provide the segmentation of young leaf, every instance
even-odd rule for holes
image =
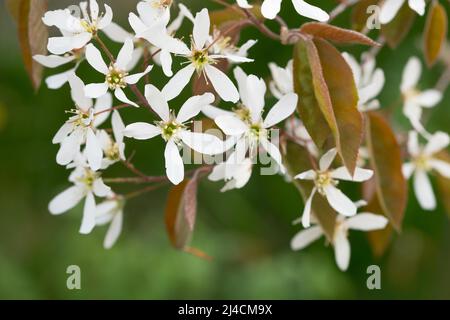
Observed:
[[[408,5],[407,0],[399,11],[394,19],[389,23],[381,26],[381,31],[388,45],[392,48],[396,48],[399,44],[409,32],[413,24],[416,14]]]
[[[424,34],[424,53],[426,62],[428,66],[432,66],[436,62],[445,43],[447,34],[448,20],[447,14],[445,9],[438,1],[434,1],[428,13]]]
[[[373,112],[367,113],[367,142],[371,160],[371,164],[375,174],[376,192],[379,202],[384,214],[389,218],[391,223],[396,230],[400,232],[407,203],[407,183],[402,172],[402,166],[401,149],[392,130],[386,120],[381,116]]]
[[[331,41],[337,44],[359,44],[371,46],[379,46],[379,44],[363,34],[353,30],[345,29],[334,26],[328,24],[315,22],[311,22],[303,24],[299,30],[301,33],[308,34],[320,38]]]
[[[43,67],[32,59],[33,55],[48,53],[46,48],[48,37],[48,30],[42,21],[42,17],[47,10],[47,0],[18,0],[13,4],[11,1],[9,7],[12,14],[16,19],[18,27],[18,35],[25,67],[31,80],[33,86],[35,90],[39,89],[42,79]]]
[[[294,176],[302,172],[312,169],[312,165],[308,153],[307,149],[291,141],[287,141],[285,147],[283,148],[285,165],[290,175]],[[333,239],[336,217],[336,213],[329,205],[325,198],[319,195],[316,195],[312,203],[312,211],[318,222],[321,226],[329,242]],[[293,183],[299,191],[305,202],[314,186],[312,181],[294,179]],[[298,209],[299,215],[301,212],[301,208]]]
[[[223,9],[215,10],[210,12],[211,26],[220,26],[228,22],[237,21],[248,18],[244,12],[241,8],[236,5],[231,6]],[[263,19],[261,14],[260,5],[253,4],[251,11],[258,19]]]
[[[322,148],[327,140],[331,138],[331,131],[324,116],[321,111],[315,93],[313,82],[313,78],[311,66],[308,60],[308,52],[310,47],[314,47],[312,40],[301,40],[294,46],[293,61],[293,71],[294,87],[295,91],[301,99],[298,99],[298,104],[297,109],[308,131],[316,145],[320,148]]]
[[[383,256],[392,240],[393,236],[393,229],[391,223],[384,228],[384,229],[367,232],[367,236],[373,253],[375,257],[379,257]],[[372,198],[367,207],[364,208],[364,211],[369,212],[376,214],[383,215],[383,210],[381,207],[379,199],[378,194],[374,193]]]
[[[321,109],[332,131],[337,148],[345,166],[353,174],[355,168],[359,150],[363,135],[363,125],[362,116],[357,109],[358,96],[353,74],[351,69],[338,50],[326,41],[321,39],[314,39],[314,46],[308,51],[308,55],[313,71],[313,80],[315,92]]]

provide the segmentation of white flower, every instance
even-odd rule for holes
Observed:
[[[269,66],[270,72],[271,70],[272,80],[269,84],[269,87],[273,96],[279,99],[283,96],[289,93],[294,93],[293,70],[293,60],[290,60],[287,64],[285,68],[279,67],[274,63],[270,63]]]
[[[315,144],[303,123],[300,119],[294,117],[290,117],[286,122],[285,126],[286,132],[296,139],[296,143],[297,143],[307,148],[307,150],[314,156],[316,157],[320,154]]]
[[[86,97],[83,90],[84,86],[83,81],[74,74],[70,74],[69,81],[71,88],[71,95],[76,105],[76,109],[68,111],[73,114],[59,130],[55,135],[52,142],[61,145],[56,158],[58,164],[62,165],[66,165],[74,161],[80,150],[81,145],[86,144],[86,155],[90,168],[94,171],[100,170],[103,154],[102,147],[95,133],[96,127],[105,121],[109,113],[104,111],[111,108],[112,104],[112,99],[111,95],[107,94],[99,98],[94,107],[92,99]]]
[[[386,24],[392,21],[406,1],[407,0],[386,0],[383,4],[381,8],[379,19],[381,24]],[[408,0],[409,7],[420,15],[424,15],[425,11],[426,4],[425,0]]]
[[[427,134],[420,121],[422,114],[422,107],[431,108],[438,104],[442,98],[442,94],[439,90],[432,89],[421,91],[416,88],[422,72],[422,67],[420,61],[417,57],[411,57],[408,61],[403,72],[401,86],[401,92],[403,96],[404,103],[403,110],[404,115],[409,119],[414,129],[427,136]]]
[[[364,231],[370,231],[382,229],[386,227],[388,220],[383,216],[367,212],[363,212],[349,218],[345,218],[344,216],[338,216],[336,222],[332,243],[334,247],[335,257],[336,263],[341,271],[347,271],[350,260],[350,252],[351,254],[350,244],[348,240],[348,230],[350,229]],[[324,234],[320,226],[317,225],[301,231],[296,235],[294,237],[291,242],[291,248],[294,250],[301,250],[319,238]]]
[[[138,107],[138,105],[127,98],[123,90],[126,86],[136,84],[141,78],[151,71],[152,66],[148,66],[144,72],[131,75],[128,74],[128,67],[133,57],[134,47],[132,39],[127,39],[119,53],[116,61],[111,63],[109,68],[103,59],[99,50],[90,43],[86,48],[86,59],[93,68],[99,72],[105,75],[105,82],[90,84],[85,87],[86,96],[93,98],[99,97],[105,94],[109,89],[114,91],[115,96],[119,101]]]
[[[450,164],[442,160],[438,159],[435,155],[446,148],[450,143],[450,139],[447,133],[438,132],[431,136],[427,144],[423,147],[419,145],[418,136],[417,132],[411,131],[409,134],[408,147],[408,151],[412,158],[412,161],[404,164],[403,167],[403,171],[404,175],[407,179],[414,175],[414,191],[419,203],[424,210],[434,210],[436,207],[436,199],[428,175],[431,171],[435,171],[446,178],[450,178]]]
[[[329,21],[329,15],[323,10],[316,6],[308,4],[308,3],[302,0],[291,0],[297,13],[305,17],[319,21],[324,22]],[[282,0],[264,0],[261,8],[261,12],[264,17],[268,19],[274,19],[280,11],[281,5]],[[238,5],[244,8],[250,8],[247,1],[239,0]]]
[[[229,79],[227,75],[214,66],[218,59],[225,59],[237,62],[251,62],[252,60],[234,55],[226,55],[210,54],[208,42],[209,37],[210,23],[209,15],[207,9],[203,9],[201,12],[197,13],[194,23],[191,48],[179,40],[171,37],[162,29],[154,28],[138,36],[144,38],[156,46],[178,55],[182,56],[188,60],[187,66],[176,73],[165,86],[162,91],[167,100],[171,100],[179,95],[187,85],[196,71],[199,75],[203,74],[209,80],[216,91],[221,98],[226,101],[236,102],[239,98],[239,94],[233,82]]]
[[[202,107],[211,103],[214,101],[214,95],[210,93],[206,93],[200,96],[195,96],[188,99],[183,105],[176,116],[170,110],[166,99],[160,91],[152,85],[145,86],[145,96],[152,108],[162,120],[153,125],[148,123],[140,122],[128,125],[123,132],[125,136],[141,140],[147,140],[159,135],[166,141],[165,156],[166,175],[173,184],[178,184],[184,180],[184,167],[183,160],[179,153],[178,146],[185,144],[190,148],[200,153],[211,155],[218,154],[224,152],[223,142],[213,135],[194,132],[190,131],[185,123],[194,117],[201,111]]]
[[[125,126],[120,116],[119,112],[116,109],[112,114],[111,122],[114,139],[104,130],[99,130],[97,134],[105,157],[102,161],[101,169],[105,169],[111,165],[121,160],[124,161],[126,160],[125,155],[125,144],[123,141],[124,138],[123,133]]]
[[[170,20],[170,8],[173,0],[149,0],[151,1],[139,2],[137,6],[138,15],[130,12],[128,21],[137,36],[155,28],[167,34],[167,36],[176,32],[180,26],[185,16],[186,8],[181,4],[179,5],[180,9],[180,12],[177,18],[168,26],[167,26]],[[173,76],[172,67],[172,58],[170,52],[163,48],[159,48],[161,52],[157,52],[158,48],[151,43],[149,50],[153,54],[153,59],[158,64],[162,66],[164,74],[169,77]],[[139,39],[142,37],[138,36],[135,38]]]
[[[251,177],[253,164],[252,159],[248,158],[238,161],[237,162],[235,158],[236,154],[232,153],[227,161],[215,166],[212,171],[208,178],[209,180],[214,181],[219,181],[223,180],[227,182],[221,190],[223,192],[233,189],[239,189],[245,186]]]
[[[357,86],[359,98],[358,107],[359,111],[363,112],[377,109],[381,106],[379,102],[376,98],[382,90],[385,83],[385,78],[383,70],[380,68],[376,68],[376,62],[373,57],[365,56],[363,54],[362,64],[359,64],[353,56],[347,53],[342,53],[343,56],[351,68],[354,76],[356,86]]]
[[[237,4],[241,7],[247,9],[249,9],[253,7],[253,6],[248,3],[248,0],[236,0]]]
[[[42,21],[48,26],[56,26],[61,32],[63,36],[61,37],[53,37],[49,39],[47,49],[54,54],[63,54],[72,50],[81,48],[91,41],[92,37],[96,35],[98,31],[103,29],[111,23],[113,15],[111,8],[105,4],[105,13],[103,16],[99,14],[99,7],[96,0],[89,0],[89,14],[88,11],[88,2],[81,2],[80,6],[82,17],[72,16],[69,9],[50,11],[45,14]]]
[[[79,233],[86,234],[90,233],[96,224],[96,209],[95,196],[102,197],[109,196],[111,189],[103,183],[100,173],[95,172],[88,168],[80,166],[75,169],[70,175],[69,179],[74,185],[56,196],[49,204],[49,211],[54,215],[58,215],[68,211],[74,207],[85,197],[85,201],[82,221]]]
[[[45,67],[50,68],[57,68],[66,64],[75,62],[75,66],[67,71],[50,76],[45,79],[48,88],[53,89],[57,89],[61,88],[64,84],[68,82],[69,76],[77,70],[80,64],[84,59],[84,50],[82,49],[80,50],[74,50],[65,54],[61,56],[57,55],[34,55],[33,59]]]
[[[105,225],[109,223],[109,227],[104,239],[103,245],[105,249],[109,249],[113,247],[121,233],[122,229],[123,219],[123,209],[125,204],[123,199],[119,197],[115,196],[111,199],[108,199],[96,206],[96,226],[101,226]]]
[[[237,144],[245,147],[238,148],[244,155],[249,147],[252,156],[260,145],[282,169],[283,167],[281,154],[277,146],[269,141],[269,136],[270,128],[289,117],[296,109],[298,98],[295,93],[286,94],[275,104],[263,120],[262,115],[265,102],[266,85],[264,80],[252,75],[247,76],[238,66],[234,71],[235,76],[238,82],[239,90],[241,98],[241,103],[234,113],[228,114],[220,115],[214,119],[219,128],[227,135],[238,138]],[[243,159],[241,154],[236,158]]]
[[[357,209],[353,202],[341,191],[337,187],[339,180],[358,182],[362,182],[370,179],[373,174],[373,170],[364,169],[357,167],[352,178],[346,167],[340,167],[336,169],[329,169],[337,154],[337,150],[333,148],[323,155],[319,162],[319,170],[309,170],[299,174],[293,178],[295,179],[306,180],[311,180],[314,182],[314,186],[309,197],[306,201],[302,216],[302,223],[304,227],[310,227],[310,221],[312,200],[317,192],[318,193],[326,198],[331,207],[339,213],[346,216],[352,216],[356,214]]]

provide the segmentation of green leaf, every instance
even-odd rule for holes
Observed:
[[[429,10],[426,23],[424,34],[424,53],[426,62],[428,66],[432,66],[438,58],[445,43],[447,34],[448,20],[447,14],[444,7],[438,2],[434,1]]]
[[[18,35],[25,67],[35,90],[39,89],[42,79],[43,67],[32,59],[33,56],[37,54],[47,54],[48,28],[42,23],[42,18],[47,9],[47,0],[17,0],[15,1],[8,1],[8,7],[11,14],[17,23],[18,29]]]
[[[287,141],[285,147],[283,148],[285,165],[291,177],[303,172],[313,168],[307,149],[291,141]],[[319,194],[316,194],[312,203],[312,211],[318,222],[322,228],[328,240],[332,241],[335,229],[336,213],[330,206],[327,200]],[[305,180],[300,180],[294,179],[293,183],[299,191],[304,201],[308,198],[314,186],[313,182]],[[299,214],[301,213],[301,209],[299,208]]]
[[[353,30],[345,29],[331,25],[323,23],[313,22],[303,24],[299,31],[304,34],[312,35],[313,37],[320,38],[331,41],[338,44],[359,44],[371,46],[379,46],[379,44],[363,34]]]
[[[381,27],[381,32],[385,39],[388,45],[392,48],[396,48],[399,44],[409,32],[412,26],[416,16],[416,13],[411,9],[406,1],[395,17],[391,22]]]
[[[402,172],[402,164],[401,149],[397,141],[394,133],[386,120],[381,116],[373,111],[367,114],[367,143],[370,155],[371,164],[375,174],[376,191],[380,205],[385,215],[389,218],[392,225],[397,231],[401,230],[403,220],[406,208],[408,195],[407,184]]]

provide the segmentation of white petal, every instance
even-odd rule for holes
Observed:
[[[280,168],[284,168],[282,161],[282,157],[280,152],[278,148],[272,143],[266,139],[260,139],[261,146],[266,150],[271,157],[280,167]]]
[[[342,55],[345,60],[352,70],[352,74],[353,73],[356,85],[359,86],[361,82],[362,76],[362,72],[360,64],[357,61],[354,56],[346,52],[343,52]]]
[[[408,61],[403,72],[402,79],[401,87],[401,91],[404,93],[410,90],[415,88],[420,78],[422,72],[422,68],[420,60],[416,57],[411,57]],[[393,2],[397,1],[399,0],[393,0],[395,1]],[[392,0],[387,0],[390,1]]]
[[[92,36],[90,33],[84,32],[73,36],[63,37],[53,37],[48,40],[47,48],[51,53],[59,55],[60,54],[64,54],[70,51],[75,49],[79,49],[83,47],[91,40]]]
[[[329,20],[329,15],[323,10],[315,6],[309,4],[302,0],[292,0],[292,2],[296,11],[301,15],[321,22],[325,22]]]
[[[311,221],[311,207],[314,196],[317,190],[316,188],[313,188],[310,195],[305,204],[305,206],[302,215],[302,224],[304,228],[306,228],[310,227]]]
[[[357,209],[354,203],[339,189],[332,185],[327,185],[324,189],[326,197],[331,207],[339,213],[346,216],[351,216],[356,215]]]
[[[247,91],[244,96],[241,97],[242,101],[246,107],[250,109],[251,113],[252,121],[256,122],[260,121],[262,112],[265,105],[265,101],[266,85],[264,80],[253,75],[249,75],[246,79],[246,85],[242,89]]]
[[[424,0],[408,0],[409,7],[419,14],[420,16],[424,15],[425,11],[426,4]]]
[[[71,89],[71,96],[77,107],[86,112],[92,107],[93,103],[92,99],[85,96],[84,87],[85,87],[83,81],[77,76],[73,73],[68,77],[68,79]]]
[[[149,65],[143,72],[127,76],[124,79],[127,84],[136,84],[140,79],[146,75],[152,70],[153,66]]]
[[[146,123],[142,122],[139,122],[128,125],[123,132],[124,136],[131,138],[133,138],[139,140],[145,140],[150,139],[156,136],[161,134],[161,129],[153,125]]]
[[[382,24],[386,24],[392,21],[402,6],[404,2],[404,0],[386,0],[382,6],[381,9],[379,19]]]
[[[132,59],[132,55],[134,50],[134,46],[132,38],[128,38],[123,45],[118,55],[115,65],[119,70],[127,70],[126,68],[131,61]]]
[[[86,197],[83,213],[83,216],[81,225],[79,233],[83,234],[88,234],[92,231],[95,226],[96,212],[96,208],[94,195],[92,193],[88,193]]]
[[[427,174],[424,170],[416,170],[414,176],[414,188],[417,199],[422,208],[426,210],[434,210],[436,207],[436,199],[432,187],[431,183]]]
[[[340,167],[332,171],[331,176],[332,178],[340,180],[350,181],[357,182],[361,182],[366,181],[372,178],[374,172],[372,170],[356,167],[355,170],[353,177],[351,175],[348,171],[346,167]]]
[[[124,43],[127,38],[131,38],[134,36],[131,34],[116,23],[113,22],[104,28],[102,30],[108,38],[109,38],[113,41],[119,43]]]
[[[326,152],[321,158],[319,162],[319,167],[321,171],[323,171],[328,170],[335,158],[337,154],[337,150],[338,149],[334,148]]]
[[[206,74],[212,85],[218,94],[224,101],[236,103],[239,99],[239,93],[232,81],[228,77],[227,75],[215,67],[210,65],[206,65],[204,70]]]
[[[125,126],[123,121],[118,111],[114,109],[112,116],[111,122],[115,141],[120,144],[123,140],[123,131],[125,130]]]
[[[93,20],[97,20],[97,19],[99,15],[99,8],[98,4],[96,0],[90,0],[90,16],[92,19]]]
[[[418,156],[420,152],[420,149],[418,137],[418,133],[415,131],[410,131],[408,134],[408,139],[407,148],[410,155],[414,156]]]
[[[93,186],[93,191],[96,196],[100,197],[104,197],[108,196],[111,192],[111,188],[109,186],[105,185],[102,179],[100,178],[98,178],[94,181]]]
[[[58,89],[68,82],[69,76],[73,74],[75,70],[76,69],[70,69],[70,70],[57,74],[50,76],[45,79],[46,84],[49,89]]]
[[[35,55],[34,54],[33,59],[42,65],[48,68],[55,68],[63,65],[75,60],[75,56],[73,55],[65,56],[51,55],[47,56],[41,55]]]
[[[436,132],[430,139],[425,147],[424,152],[427,155],[432,155],[446,148],[450,143],[450,138],[448,134],[443,132]]]
[[[176,39],[168,35],[166,29],[159,26],[156,26],[150,29],[149,29],[142,33],[138,33],[137,37],[145,39],[149,42],[155,46],[159,48],[164,49],[172,53],[187,56],[191,53],[191,50],[187,47],[185,43],[178,39]]]
[[[92,130],[90,127],[87,131],[86,147],[85,151],[90,168],[94,171],[96,171],[100,169],[103,156],[103,153],[100,142],[97,137]]]
[[[73,128],[73,124],[71,123],[64,123],[64,124],[57,132],[53,138],[52,141],[53,144],[57,144],[60,143],[72,132]]]
[[[53,198],[49,205],[49,209],[50,213],[54,215],[58,215],[63,213],[71,209],[77,205],[81,200],[84,196],[84,190],[77,186],[72,186],[56,196],[57,197]]]
[[[247,0],[237,0],[237,4],[241,7],[247,9],[253,8],[252,7],[248,2]]]
[[[267,116],[264,121],[264,127],[267,128],[271,127],[286,119],[288,117],[294,113],[297,106],[298,97],[296,93],[292,93],[284,96],[279,100],[269,112]]]
[[[317,175],[315,170],[309,170],[304,172],[303,172],[295,176],[294,179],[307,180],[312,180],[316,179]]]
[[[333,246],[334,244],[335,258],[336,262],[340,270],[345,271],[347,270],[350,260],[350,245],[346,235],[344,232],[338,232],[335,236]]]
[[[374,73],[371,80],[369,84],[359,90],[359,95],[360,99],[359,104],[363,104],[376,97],[381,91],[382,90],[385,83],[385,78],[383,70],[379,69],[377,69]]]
[[[139,105],[138,105],[132,101],[128,99],[124,92],[121,88],[117,88],[114,92],[115,97],[120,101],[126,104],[127,104],[131,105],[135,107],[139,107]]]
[[[412,163],[404,163],[402,166],[402,172],[405,178],[408,179],[410,178],[413,173],[415,169],[415,165]]]
[[[145,96],[147,100],[152,108],[158,115],[162,120],[166,122],[170,120],[170,113],[169,106],[163,93],[159,91],[156,87],[150,84],[145,86]]]
[[[296,234],[292,240],[291,241],[291,249],[294,250],[301,250],[313,242],[320,238],[323,234],[322,229],[318,226],[314,226],[307,229],[303,230]]]
[[[210,58],[215,59],[225,59],[231,61],[229,62],[238,63],[245,63],[252,62],[255,60],[246,57],[235,54],[222,54],[224,55],[217,54],[213,54],[215,55],[210,55]]]
[[[103,245],[105,249],[109,249],[113,247],[113,246],[117,240],[121,233],[123,220],[123,212],[121,211],[114,215],[114,217],[110,225],[106,235],[104,241]]]
[[[101,83],[97,83],[89,84],[84,87],[84,91],[86,96],[92,98],[98,98],[105,95],[108,91],[108,84],[105,82]]]
[[[133,30],[136,34],[141,34],[147,31],[149,28],[135,13],[131,12],[129,15],[128,19],[129,23]]]
[[[172,57],[170,53],[166,50],[161,50],[159,56],[162,68],[164,73],[167,77],[171,77],[173,76],[172,67]]]
[[[227,135],[236,136],[241,135],[247,131],[248,130],[248,126],[242,121],[234,115],[225,115],[215,118],[215,122],[220,129]]]
[[[223,116],[225,115],[230,116],[234,115],[234,113],[230,111],[221,109],[216,107],[212,105],[206,105],[201,110],[203,114],[205,114],[208,118],[213,119],[213,120],[219,116]]]
[[[436,159],[428,160],[431,167],[437,171],[438,171],[439,174],[445,177],[450,179],[450,164],[444,161]]]
[[[361,213],[349,218],[344,222],[347,227],[351,229],[363,231],[369,231],[381,229],[384,229],[388,223],[388,219],[384,216],[371,213]]]
[[[182,106],[179,111],[177,116],[177,120],[179,123],[183,123],[191,119],[199,114],[204,106],[206,106],[214,102],[215,97],[212,93],[206,93],[200,96],[195,96],[188,99]]]
[[[205,7],[204,9],[196,14],[194,24],[193,33],[193,37],[195,45],[197,49],[202,49],[204,46],[209,37],[210,24],[210,20],[208,11]]]
[[[200,153],[211,155],[219,154],[224,152],[224,144],[222,140],[213,135],[195,132],[191,132],[186,130],[180,133],[180,136],[183,142],[192,149]]]
[[[423,107],[425,107],[430,108],[435,106],[442,100],[443,96],[441,92],[437,90],[432,89],[421,92],[419,95],[415,96],[412,100],[416,103]]]
[[[264,1],[261,7],[261,12],[264,17],[268,19],[274,19],[279,12],[280,12],[280,8],[282,0],[264,0]]]
[[[171,182],[176,185],[180,183],[184,180],[184,166],[182,158],[179,153],[177,145],[170,139],[167,143],[164,154],[165,158],[166,175]]]
[[[113,15],[112,8],[105,4],[105,13],[98,23],[97,26],[98,29],[102,30],[110,25],[111,21],[112,22]]]
[[[186,87],[195,71],[195,67],[191,64],[188,65],[176,73],[163,88],[162,92],[167,101],[171,100],[178,96],[185,87]]]
[[[98,127],[104,123],[110,115],[110,111],[106,111],[106,110],[111,109],[113,101],[112,95],[109,92],[104,95],[98,98],[97,99],[94,108],[94,112],[97,113],[101,112],[102,113],[96,115],[93,123],[94,127]]]
[[[62,141],[61,145],[56,157],[56,160],[59,165],[66,165],[73,161],[75,157],[79,152],[83,136],[83,132],[80,130],[74,130],[68,137]]]
[[[91,66],[96,70],[101,73],[106,75],[108,72],[108,67],[105,62],[100,52],[94,45],[90,44],[86,47],[85,56],[86,54],[86,59]]]

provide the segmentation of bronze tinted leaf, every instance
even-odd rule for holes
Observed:
[[[386,40],[387,44],[392,48],[397,47],[399,43],[403,40],[410,30],[416,17],[416,13],[409,7],[406,1],[402,7],[399,11],[394,19],[389,23],[381,26],[381,31]]]
[[[386,120],[381,116],[375,112],[367,113],[367,143],[369,150],[371,164],[375,174],[376,190],[380,206],[384,214],[389,218],[392,225],[397,231],[401,231],[402,223],[407,203],[407,183],[402,172],[402,163],[401,150],[394,133]]]
[[[383,256],[392,240],[393,236],[393,228],[391,224],[388,224],[384,229],[367,232],[367,236],[373,253],[375,257],[379,257]],[[382,208],[379,201],[378,194],[374,193],[372,199],[364,210],[365,211],[370,212],[376,214],[383,215],[384,210]]]
[[[339,51],[325,40],[319,39],[314,39],[315,46],[310,48],[308,56],[313,69],[313,81],[316,95],[320,107],[332,131],[337,148],[345,166],[352,174],[355,168],[359,150],[363,135],[363,123],[362,116],[357,108],[358,96],[353,74],[351,69]]]
[[[370,6],[377,5],[379,1],[380,0],[360,0],[353,6],[351,14],[351,18],[352,28],[357,31],[361,31],[365,29],[367,24],[368,18],[369,18],[371,13],[368,13],[368,9]]]
[[[432,66],[436,62],[445,43],[447,34],[448,20],[447,14],[445,9],[438,1],[433,1],[430,10],[429,8],[424,34],[424,53],[426,62],[428,66]]]
[[[294,176],[302,172],[309,170],[313,168],[307,149],[291,141],[287,141],[284,150],[283,149],[285,165],[290,175]],[[329,241],[333,239],[336,217],[336,213],[329,205],[326,199],[318,194],[317,193],[312,203],[312,211],[324,231],[326,236]],[[293,179],[293,183],[299,191],[305,202],[314,187],[313,182],[304,180]],[[298,207],[298,213],[301,215],[302,209]]]
[[[379,46],[379,44],[363,34],[353,30],[346,29],[323,23],[315,22],[309,22],[311,23],[306,23],[298,30],[302,33],[307,34],[320,38],[331,41],[338,44],[360,44],[372,46]]]

